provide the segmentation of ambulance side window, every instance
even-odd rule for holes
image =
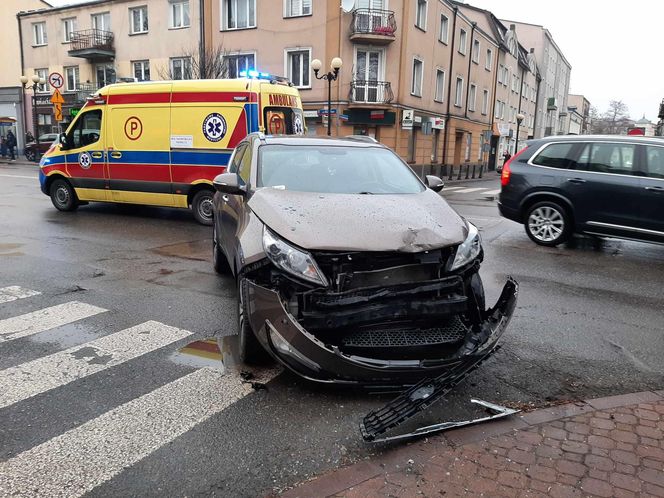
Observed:
[[[231,158],[227,171],[230,173],[238,173],[239,169],[240,162],[245,151],[248,145],[244,144],[241,144],[237,146],[235,151]]]
[[[70,132],[67,138],[67,142],[68,148],[78,148],[90,145],[95,143],[99,140],[101,133],[102,111],[98,109],[80,114],[73,129]]]

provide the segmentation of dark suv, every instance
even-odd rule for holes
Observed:
[[[587,136],[555,136],[529,141],[526,147],[510,159],[504,166],[501,177],[502,188],[499,200],[499,212],[505,217],[523,224],[529,237],[539,245],[554,246],[564,242],[575,232],[653,242],[664,243],[664,139],[624,136]]]

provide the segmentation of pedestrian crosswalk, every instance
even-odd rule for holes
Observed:
[[[451,194],[455,197],[459,194],[477,194],[471,197],[497,196],[500,193],[501,189],[493,189],[485,187],[454,186],[449,187],[447,185],[442,191],[442,195]]]
[[[53,437],[15,454],[4,447],[9,442],[0,440],[0,452],[10,457],[0,463],[0,496],[80,496],[99,486],[211,417],[221,412],[252,392],[252,387],[235,372],[202,367],[173,377],[125,402],[72,427],[67,427]],[[40,308],[40,301],[47,297],[38,291],[15,286],[0,288],[0,304],[22,300],[22,310],[34,308],[31,312],[11,316],[11,303],[0,309],[0,356],[3,347],[38,338],[46,339],[60,327],[75,323],[79,326],[95,316],[95,339],[0,370],[0,425],[17,424],[10,416],[28,417],[23,423],[30,428],[30,411],[21,409],[22,404],[48,395],[50,403],[66,403],[66,389],[75,389],[76,381],[86,380],[85,389],[68,395],[79,396],[103,395],[111,383],[121,386],[138,383],[140,379],[121,374],[123,364],[130,362],[143,362],[148,354],[167,348],[177,349],[177,343],[194,335],[191,331],[150,320],[116,331],[112,324],[102,331],[99,323],[106,321],[114,323],[113,311],[81,301],[72,301]],[[279,369],[257,371],[254,381],[267,382],[277,375]],[[106,382],[95,383],[98,375],[109,374]],[[47,411],[51,404],[42,405]],[[149,374],[155,375],[153,366]]]

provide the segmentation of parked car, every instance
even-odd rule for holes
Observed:
[[[483,255],[479,230],[456,213],[437,192],[444,186],[441,179],[428,175],[424,184],[394,152],[379,143],[364,140],[285,136],[269,137],[253,133],[239,144],[230,159],[228,172],[214,178],[213,262],[217,272],[230,271],[237,278],[240,357],[249,364],[270,354],[293,371],[309,379],[325,382],[399,385],[444,372],[493,349],[510,320],[516,303],[517,284],[509,278],[495,307],[486,311],[483,286],[478,272]]]
[[[501,178],[502,189],[499,198],[499,210],[503,216],[523,224],[528,235],[535,243],[546,246],[555,246],[568,240],[573,233],[583,233],[606,237],[612,237],[664,243],[664,218],[661,211],[664,206],[664,139],[627,136],[553,136],[531,141],[504,166]]]
[[[47,151],[48,151],[52,144],[59,139],[59,134],[55,133],[47,133],[39,136],[39,145],[37,145],[37,142],[30,142],[25,145],[25,155],[27,160],[37,162],[42,155]]]

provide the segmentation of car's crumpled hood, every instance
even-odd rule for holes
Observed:
[[[419,252],[462,243],[467,234],[467,228],[459,215],[436,193],[429,189],[417,194],[335,194],[289,191],[271,188],[263,188],[257,190],[250,199],[249,206],[258,217],[271,229],[285,239],[307,250],[382,251]]]

